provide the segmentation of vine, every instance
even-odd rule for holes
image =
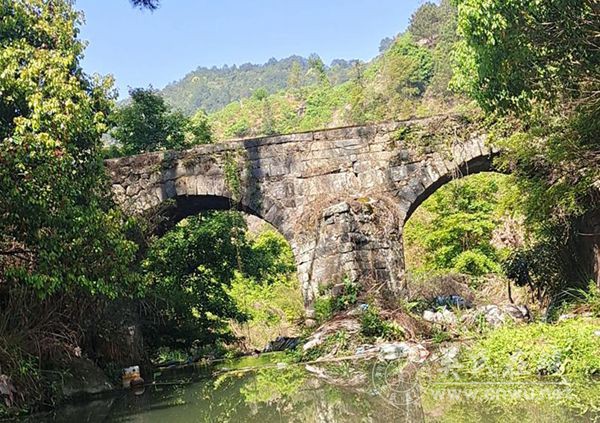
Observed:
[[[226,187],[228,188],[232,195],[232,200],[235,202],[239,202],[241,199],[241,190],[242,186],[241,179],[240,170],[237,159],[231,153],[227,153],[224,158],[224,175]]]

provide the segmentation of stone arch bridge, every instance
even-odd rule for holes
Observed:
[[[328,129],[303,133],[232,141],[200,146],[184,151],[161,151],[106,161],[116,202],[128,213],[142,213],[159,208],[166,200],[171,200],[170,212],[175,221],[202,211],[236,208],[262,218],[280,231],[292,246],[308,313],[321,285],[340,282],[345,276],[362,284],[377,284],[391,293],[400,294],[404,287],[404,258],[402,236],[404,224],[419,205],[439,187],[457,177],[492,169],[493,150],[486,146],[484,133],[474,125],[457,118],[447,116],[366,126]]]

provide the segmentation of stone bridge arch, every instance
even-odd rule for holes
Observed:
[[[395,294],[402,293],[404,280],[403,225],[418,206],[438,188],[455,177],[491,169],[494,151],[485,145],[485,136],[477,126],[453,117],[438,117],[355,127],[339,128],[263,138],[234,140],[217,144],[198,146],[190,150],[156,152],[106,161],[115,200],[127,212],[137,214],[158,207],[166,201],[175,202],[174,212],[178,218],[209,209],[236,208],[257,216],[268,222],[281,232],[291,245],[297,262],[298,275],[309,315],[320,285],[339,283],[344,277]]]

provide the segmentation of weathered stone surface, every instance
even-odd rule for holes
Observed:
[[[74,358],[69,364],[69,371],[64,377],[62,389],[63,395],[67,397],[95,394],[112,390],[114,388],[105,373],[90,360],[82,358]]]
[[[175,200],[175,217],[180,219],[203,210],[237,208],[258,216],[275,226],[288,240],[294,250],[306,305],[309,310],[321,284],[338,283],[346,276],[363,284],[380,284],[393,293],[401,293],[403,286],[404,259],[402,243],[402,229],[406,221],[418,206],[438,188],[453,178],[491,169],[491,156],[498,151],[485,145],[485,137],[476,132],[462,143],[443,143],[426,149],[397,138],[395,132],[407,126],[412,131],[427,131],[426,126],[444,119],[443,126],[449,118],[443,117],[359,127],[330,129],[307,133],[241,140],[198,146],[188,151],[151,153],[106,161],[116,202],[129,213],[140,213],[159,206],[165,200]],[[233,163],[238,167],[235,177],[224,170]]]

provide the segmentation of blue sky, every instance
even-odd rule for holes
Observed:
[[[377,54],[380,40],[404,30],[412,13],[424,0],[315,0],[290,1],[284,0],[162,0],[160,8],[153,13],[132,8],[128,0],[76,0],[76,7],[86,14],[86,23],[81,30],[81,38],[89,42],[83,65],[87,73],[114,74],[121,97],[126,96],[127,87],[145,87],[149,85],[160,88],[200,66],[221,66],[225,64],[264,63],[271,57],[282,58],[295,54],[306,56],[313,52],[319,54],[326,63],[336,58],[368,60]]]

